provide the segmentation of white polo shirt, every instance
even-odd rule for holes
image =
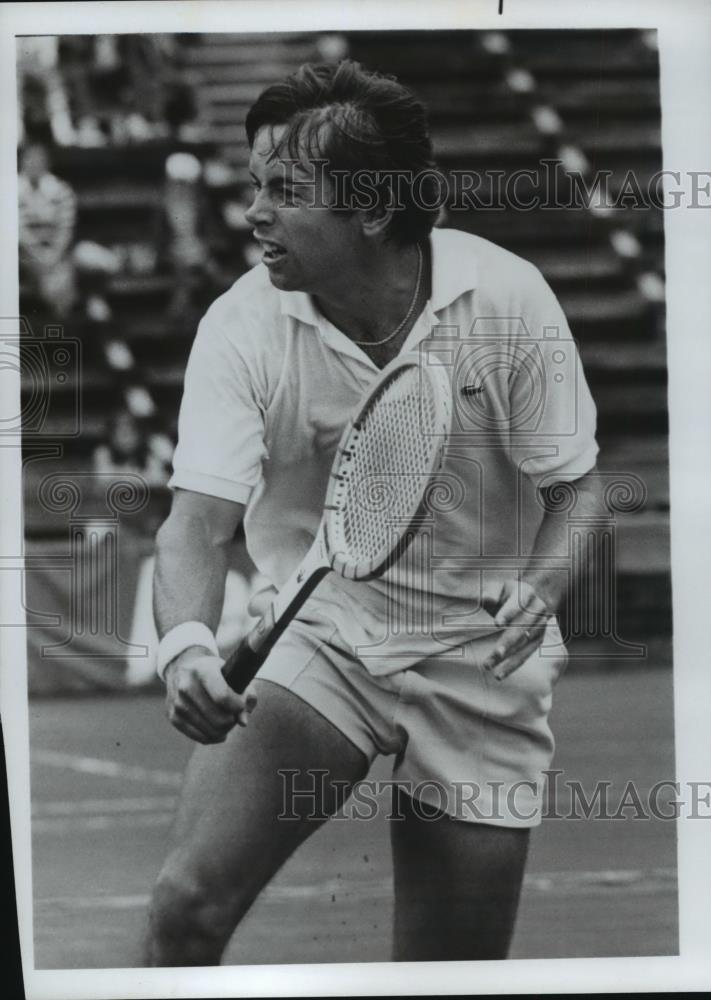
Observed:
[[[432,295],[401,350],[420,352],[421,363],[444,365],[451,376],[454,427],[427,522],[400,562],[377,581],[351,582],[330,573],[306,604],[303,614],[326,618],[337,626],[344,643],[376,674],[395,672],[433,654],[460,655],[462,644],[494,631],[493,621],[478,601],[484,582],[508,579],[526,564],[544,513],[535,487],[579,478],[594,466],[598,449],[595,439],[596,412],[562,308],[535,266],[485,240],[452,229],[432,231]],[[364,352],[320,314],[307,293],[277,291],[260,263],[212,304],[201,322],[187,366],[171,486],[208,494],[247,505],[244,526],[249,554],[260,571],[279,588],[309,548],[318,527],[335,448],[348,417],[379,370]]]

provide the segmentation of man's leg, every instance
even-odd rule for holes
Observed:
[[[152,966],[217,965],[234,929],[260,891],[292,852],[341,805],[353,783],[365,776],[369,765],[364,754],[329,722],[303,701],[274,683],[256,681],[259,702],[246,728],[235,727],[224,744],[196,749],[187,772],[175,830],[176,847],[170,852],[154,890],[144,962]],[[283,811],[285,783],[279,769],[299,771],[290,784],[298,790],[314,787],[314,798],[297,797],[286,805],[299,819],[278,818]],[[329,771],[323,782],[307,773],[319,769]],[[343,782],[335,789],[329,786],[330,781]],[[321,818],[309,819],[311,812]]]
[[[513,932],[527,852],[529,831],[458,820],[412,800],[408,795],[398,792],[395,813],[390,825],[395,885],[395,905],[393,959],[399,961],[501,959],[507,956]]]

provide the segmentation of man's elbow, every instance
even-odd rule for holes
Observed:
[[[574,481],[574,485],[577,495],[577,502],[585,508],[586,512],[602,517],[610,516],[603,477],[596,466],[579,479]]]
[[[542,491],[542,500],[544,508],[548,514],[558,513],[567,516],[573,510],[579,515],[583,513],[590,516],[603,517],[610,515],[606,499],[603,477],[595,467],[579,478],[571,480],[559,480],[546,486]],[[568,501],[561,506],[561,499]]]
[[[155,549],[156,557],[159,563],[167,557],[184,552],[189,549],[191,541],[196,537],[195,531],[191,531],[183,518],[176,517],[172,511],[156,532],[155,543]]]
[[[176,494],[170,513],[159,529],[156,536],[156,548],[159,553],[168,549],[184,549],[197,542],[207,550],[216,551],[223,550],[230,546],[241,521],[243,509],[240,505],[206,498],[204,503],[196,502],[194,496],[186,497]]]
[[[155,546],[157,552],[161,552],[171,547],[176,536],[175,524],[175,520],[171,512],[159,527],[155,537]]]

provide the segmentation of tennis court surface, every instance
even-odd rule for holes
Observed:
[[[534,834],[511,958],[532,958],[671,955],[677,953],[676,835],[672,820],[632,818],[636,809],[618,810],[630,781],[644,804],[655,783],[674,779],[672,675],[668,648],[659,647],[644,667],[579,668],[574,660],[558,687],[553,724],[558,740],[553,767],[561,770],[555,812],[570,815],[570,792],[561,782],[578,781],[590,798],[596,782],[608,782],[609,809],[627,819],[547,819]],[[36,968],[90,968],[135,966],[148,895],[163,858],[189,742],[171,729],[164,716],[161,697],[146,695],[39,699],[31,702],[35,956]],[[335,819],[317,832],[281,871],[243,922],[225,957],[226,964],[388,961],[392,886],[385,809],[373,820]],[[381,759],[370,776],[388,778],[391,764]],[[659,795],[660,808],[672,800]]]

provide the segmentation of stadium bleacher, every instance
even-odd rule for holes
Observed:
[[[201,303],[190,313],[168,316],[174,278],[164,259],[164,167],[169,153],[188,151],[204,165],[218,159],[226,168],[222,182],[203,185],[214,224],[208,233],[212,252],[224,271],[224,288],[248,266],[249,229],[226,221],[225,209],[243,195],[247,154],[243,118],[261,88],[308,60],[323,58],[322,35],[182,35],[174,71],[184,75],[200,109],[201,138],[187,142],[172,137],[99,148],[60,147],[53,152],[53,171],[72,185],[78,196],[77,236],[113,246],[143,241],[156,249],[156,265],[151,273],[114,275],[106,288],[113,318],[103,330],[81,315],[65,331],[82,344],[83,357],[79,387],[69,378],[55,398],[42,443],[62,445],[61,469],[67,473],[87,468],[94,447],[104,434],[107,408],[126,402],[128,392],[139,389],[150,402],[145,420],[174,438],[183,374]],[[589,171],[611,170],[613,192],[632,169],[643,187],[661,166],[658,60],[653,37],[643,31],[567,32],[354,32],[341,36],[343,50],[369,67],[395,74],[416,91],[428,107],[438,163],[443,171],[537,169],[541,158],[562,156]],[[620,515],[620,629],[633,634],[670,633],[666,360],[663,294],[663,222],[661,209],[598,211],[584,207],[563,210],[447,211],[444,224],[474,232],[518,253],[538,265],[564,306],[598,406],[602,469],[636,475],[647,485],[644,509]],[[25,489],[27,537],[43,537],[56,525],[38,502],[38,481],[55,467],[49,459],[28,464]],[[62,399],[72,407],[78,388],[82,399],[82,430],[79,436],[63,437]],[[106,352],[107,337],[125,344],[132,362],[116,370]],[[38,333],[46,320],[38,303],[25,296],[21,307]],[[155,490],[149,522],[152,530],[167,507],[165,491]],[[35,390],[30,376],[24,378],[25,398]]]

